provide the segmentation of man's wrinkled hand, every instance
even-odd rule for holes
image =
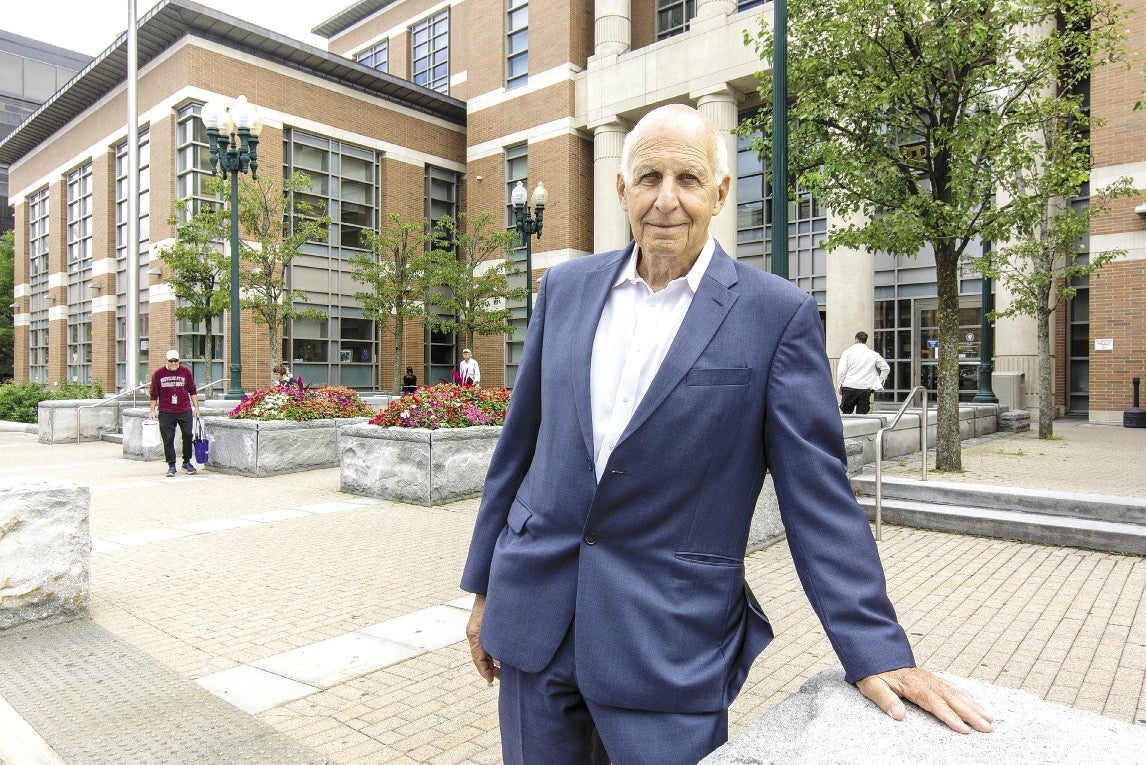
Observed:
[[[906,699],[928,711],[954,731],[962,733],[970,733],[972,729],[982,732],[992,732],[993,718],[983,710],[969,693],[950,684],[928,671],[920,668],[903,668],[866,677],[857,682],[857,688],[893,719],[902,720],[906,717],[906,707],[901,699]]]
[[[500,666],[485,650],[479,641],[479,637],[484,610],[485,596],[481,595],[476,595],[466,630],[472,660],[479,674],[491,685],[500,677]]]

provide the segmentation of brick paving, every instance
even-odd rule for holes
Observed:
[[[209,474],[164,480],[160,464],[122,460],[118,445],[103,443],[43,446],[28,434],[0,433],[0,477],[52,475],[92,488],[92,621],[189,682],[460,598],[457,583],[477,506],[476,499],[433,508],[391,503],[346,507],[336,468],[260,479]],[[922,666],[983,680],[1133,724],[1146,725],[1146,565],[1143,558],[885,526],[881,549],[891,594]],[[474,673],[463,641],[340,682],[254,715],[276,731],[336,764],[500,762],[495,689]],[[1146,497],[1146,431],[1056,422],[1062,441],[1041,442],[1027,434],[986,438],[964,449],[964,473],[944,479]],[[757,661],[743,692],[729,712],[733,735],[836,660],[799,586],[786,545],[781,542],[748,557],[746,574],[773,622],[778,638]],[[887,462],[888,473],[918,471],[918,457]],[[234,518],[278,512],[265,522],[233,526]],[[110,540],[151,534],[157,541],[124,546]],[[339,512],[290,512],[342,502]],[[191,524],[204,533],[178,530]]]

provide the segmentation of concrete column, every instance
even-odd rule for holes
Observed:
[[[1023,372],[1022,385],[1023,398],[1017,405],[1030,412],[1032,423],[1038,420],[1038,322],[1033,316],[1023,315],[997,320],[995,326],[995,349],[994,372]],[[995,301],[997,310],[1005,310],[1014,301],[1010,292],[1000,281],[995,282]],[[1051,333],[1054,338],[1054,323],[1059,315],[1057,310],[1051,317]],[[1052,360],[1056,349],[1052,340]],[[1058,375],[1051,378],[1057,383]]]
[[[617,175],[620,169],[620,160],[623,143],[629,129],[628,125],[618,120],[595,126],[594,131],[594,251],[599,252],[625,247],[631,237],[627,215],[621,208],[617,193]]]
[[[619,55],[628,52],[631,47],[631,0],[596,0],[594,7],[595,25],[594,55]]]
[[[737,109],[739,98],[737,93],[726,86],[722,86],[718,89],[698,96],[697,101],[697,109],[714,123],[724,142],[731,183],[723,210],[713,219],[710,229],[713,236],[730,256],[736,257],[737,228],[736,199],[737,174],[736,169],[737,140],[733,132],[737,125]]]
[[[874,254],[868,251],[840,247],[828,252],[826,279],[826,350],[834,372],[842,352],[853,343],[855,334],[862,330],[874,337]],[[843,225],[844,221],[829,212],[828,221],[829,230]]]

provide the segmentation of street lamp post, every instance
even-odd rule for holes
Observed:
[[[510,196],[515,212],[515,227],[522,237],[522,244],[525,248],[526,258],[527,293],[526,298],[526,325],[530,322],[532,311],[532,273],[531,240],[534,233],[540,240],[543,224],[544,208],[548,200],[548,195],[542,183],[539,182],[532,196],[532,205],[536,213],[536,217],[531,217],[529,207],[526,203],[527,191],[522,181],[518,181]]]
[[[247,100],[245,96],[240,96],[229,109],[221,103],[213,101],[204,104],[201,110],[201,117],[207,130],[212,171],[219,171],[224,180],[230,176],[230,342],[229,346],[230,368],[230,382],[224,399],[243,399],[244,395],[241,380],[239,260],[240,245],[239,241],[238,174],[249,172],[252,178],[257,178],[258,157],[257,150],[262,123],[259,113]]]

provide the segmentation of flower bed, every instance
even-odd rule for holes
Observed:
[[[361,399],[355,390],[340,386],[321,386],[311,389],[302,389],[292,386],[276,386],[259,389],[243,400],[227,415],[232,419],[305,421],[309,420],[371,416],[374,412]]]
[[[339,439],[341,490],[353,493],[425,505],[435,505],[480,495],[510,398],[510,391],[503,388],[474,388],[448,384],[423,388],[394,400],[366,425],[346,425],[340,430]]]
[[[371,420],[372,425],[433,429],[494,425],[499,426],[503,424],[510,397],[510,391],[504,388],[480,388],[446,384],[423,388],[394,400]]]

